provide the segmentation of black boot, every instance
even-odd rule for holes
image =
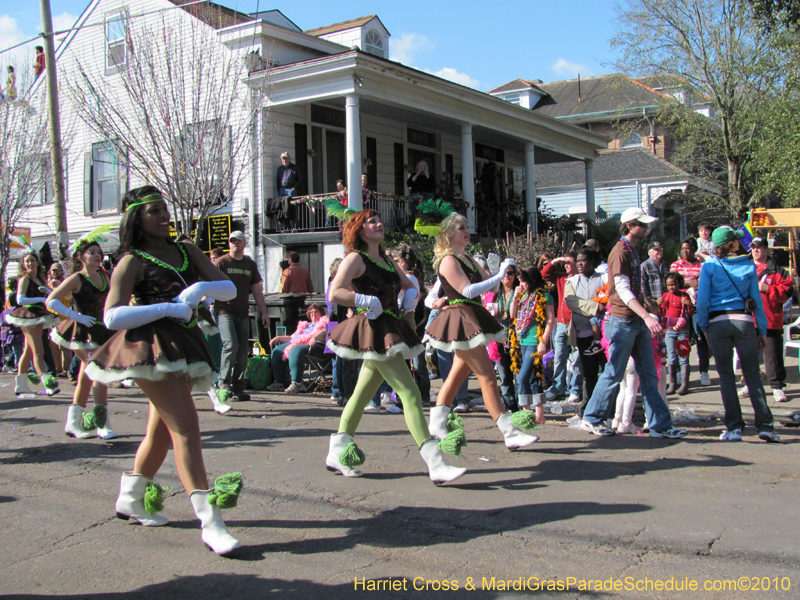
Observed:
[[[666,389],[666,394],[670,395],[675,393],[677,386],[677,366],[673,365],[668,365],[667,368],[668,375],[668,379]]]
[[[688,392],[690,372],[690,365],[682,365],[681,368],[682,381],[680,386],[677,391],[677,394],[681,396],[686,395]]]

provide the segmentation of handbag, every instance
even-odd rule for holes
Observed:
[[[265,390],[272,382],[272,372],[271,368],[270,357],[259,343],[255,342],[254,349],[259,349],[259,354],[249,357],[248,362],[246,376],[250,382],[250,388],[258,390]]]
[[[744,296],[734,282],[727,270],[724,266],[720,260],[720,264],[723,270],[726,274],[739,295],[743,300],[745,305],[744,309],[744,313],[752,316],[755,312],[757,308],[756,300],[749,296],[749,292],[747,297]]]

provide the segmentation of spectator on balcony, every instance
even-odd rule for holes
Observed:
[[[291,158],[289,152],[282,152],[281,157],[282,165],[278,168],[276,180],[279,196],[293,196],[297,194],[297,189],[300,178],[296,166],[291,162]]]
[[[291,252],[288,256],[290,263],[289,267],[283,271],[280,287],[280,293],[313,293],[313,286],[310,271],[299,264],[300,260],[300,255],[296,252]]]
[[[8,76],[5,89],[0,89],[0,96],[9,101],[13,101],[17,99],[16,76],[13,66],[9,65],[7,68]]]
[[[36,46],[35,49],[36,54],[35,59],[33,64],[33,68],[35,73],[35,78],[38,78],[44,70],[46,66],[46,60],[43,47],[41,46]]]
[[[416,171],[408,178],[407,183],[410,197],[420,197],[424,199],[428,199],[433,198],[436,190],[436,182],[434,176],[430,174],[428,165],[425,160],[420,160],[416,166]]]

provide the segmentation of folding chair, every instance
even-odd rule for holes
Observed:
[[[335,353],[328,349],[325,343],[322,357],[309,354],[306,357],[306,363],[309,368],[309,383],[306,388],[309,391],[314,390],[321,381],[329,391],[332,387],[332,382],[327,375],[332,375],[333,367],[333,361],[336,357]],[[327,328],[329,333],[339,324],[334,322],[329,322]]]

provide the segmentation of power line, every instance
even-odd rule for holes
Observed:
[[[208,3],[208,0],[197,0],[183,4],[128,16],[125,19],[133,19],[148,16],[175,9],[182,9],[194,5]],[[91,23],[68,29],[53,32],[54,36],[60,35],[89,28],[101,26],[105,26],[105,21],[101,22]],[[7,52],[30,43],[42,37],[47,34],[41,33],[35,37],[19,43],[6,49],[0,50],[0,55]]]

